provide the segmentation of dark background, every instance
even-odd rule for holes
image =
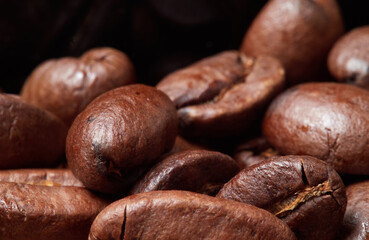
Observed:
[[[78,56],[90,48],[102,46],[110,46],[122,50],[130,56],[136,67],[139,82],[154,85],[166,74],[176,69],[187,65],[199,59],[227,49],[238,49],[244,34],[253,19],[267,0],[133,0],[129,1],[117,0],[10,0],[0,0],[0,89],[5,92],[12,93],[18,93],[24,81],[34,68],[44,60],[66,56]],[[339,0],[347,31],[355,27],[369,24],[369,8],[365,5],[365,1],[357,1]]]

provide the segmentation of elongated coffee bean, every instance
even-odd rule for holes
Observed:
[[[283,156],[281,157],[271,157],[269,161],[262,162],[247,169],[243,170],[227,183],[223,187],[218,194],[217,197],[238,201],[254,205],[258,207],[266,209],[287,223],[299,239],[332,239],[338,229],[343,217],[346,206],[346,197],[343,183],[336,171],[323,161],[309,156]]]
[[[68,133],[66,151],[68,163],[75,176],[83,182],[86,187],[95,190],[109,193],[124,192],[130,188],[134,183],[160,155],[172,148],[177,134],[177,118],[174,105],[165,94],[153,87],[138,84],[118,88],[101,95],[90,104],[86,108],[74,121]]]
[[[90,231],[89,240],[128,240],[139,239],[143,240],[162,239],[174,239],[178,240],[191,239],[219,240],[258,239],[278,239],[283,240],[292,239],[296,239],[294,235],[288,227],[280,220],[268,212],[250,205],[190,192],[189,191],[157,191],[138,194],[127,197],[113,203],[106,208],[96,217]]]

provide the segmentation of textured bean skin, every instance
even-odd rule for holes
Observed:
[[[305,155],[314,156],[327,162],[332,166],[340,173],[361,174],[369,174],[369,96],[368,91],[351,85],[336,83],[305,83],[288,90],[275,99],[269,108],[265,115],[263,123],[263,132],[268,141],[282,154]]]
[[[20,95],[29,102],[46,109],[52,112],[63,120],[69,127],[76,116],[95,98],[99,95],[111,89],[135,82],[135,73],[133,65],[127,55],[119,51],[112,48],[96,48],[88,51],[79,58],[65,57],[65,58],[49,60],[41,64],[33,71],[24,84]]]
[[[284,71],[278,60],[267,56],[262,56],[255,58],[250,58],[243,54],[237,51],[226,51],[204,59],[186,68],[177,71],[168,75],[158,83],[157,88],[166,93],[176,105],[179,118],[180,129],[180,133],[186,137],[198,140],[201,139],[218,139],[231,138],[242,135],[251,128],[255,122],[260,119],[266,107],[275,95],[282,91],[284,84]]]
[[[215,195],[224,184],[239,172],[239,168],[235,161],[229,156],[219,152],[203,150],[188,150],[169,155],[162,160],[149,170],[142,179],[135,184],[131,191],[132,194],[159,190],[186,190],[211,195]]]
[[[364,181],[350,185],[346,188],[347,196],[347,206],[345,214],[342,225],[337,235],[337,239],[342,240],[365,239],[369,239],[369,234],[367,226],[369,225],[369,181]]]
[[[52,114],[42,109],[27,103],[16,95],[0,94],[0,117],[1,121],[0,126],[0,169],[39,167],[54,167],[59,163],[64,153],[66,136],[68,130],[64,123],[58,118]]]
[[[47,240],[51,239],[60,240],[68,239],[75,240],[86,239],[88,235],[89,229],[95,216],[110,202],[94,195],[85,188],[75,187],[54,187],[14,183],[8,183],[2,182],[0,185],[0,239],[5,240],[22,240],[26,239],[33,240]]]
[[[335,44],[330,52],[328,60],[328,65],[330,72],[338,81],[343,82],[348,82],[358,86],[369,90],[369,26],[363,26],[354,29],[347,33],[338,40]]]
[[[66,152],[68,163],[75,176],[83,182],[86,187],[99,191],[111,193],[120,192],[125,192],[160,155],[172,148],[177,134],[177,118],[174,105],[166,95],[153,87],[137,84],[114,89],[96,98],[76,119],[69,130],[66,146]]]
[[[228,199],[250,204],[267,210],[274,214],[286,222],[295,233],[298,239],[333,239],[339,227],[344,215],[346,206],[346,197],[343,183],[336,171],[324,162],[315,158],[308,156],[284,156],[280,157],[271,157],[270,160],[255,165],[243,170],[227,183],[224,186],[217,195],[217,197]]]
[[[326,59],[330,49],[334,43],[344,32],[343,20],[336,0],[317,0],[313,1],[299,0],[270,0],[263,8],[253,21],[246,33],[241,46],[241,51],[250,56],[267,55],[273,56],[280,60],[286,71],[286,79],[288,84],[292,85],[303,82],[315,80],[317,76],[319,76],[326,65]]]
[[[266,211],[249,205],[190,192],[189,191],[157,191],[133,195],[120,200],[113,203],[103,210],[95,219],[90,231],[89,240],[96,240],[140,239],[144,240],[155,239],[161,240],[168,239],[215,239],[221,240],[238,239],[296,239],[294,235],[288,227],[274,216]]]
[[[12,170],[4,170],[0,171],[0,182],[8,182],[23,183],[40,185],[63,186],[67,186],[84,187],[83,183],[76,178],[73,174],[70,169],[16,169]]]

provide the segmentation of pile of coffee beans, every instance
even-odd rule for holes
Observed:
[[[112,47],[91,48],[79,57],[66,56],[41,62],[27,77],[19,94],[0,93],[0,239],[5,240],[65,240],[195,239],[316,240],[348,240],[369,238],[369,39],[369,25],[346,32],[340,6],[336,0],[268,0],[246,31],[237,50],[224,49],[171,72],[153,85],[141,80],[139,72],[128,54]],[[181,2],[149,0],[150,5],[164,18],[181,25],[194,26],[210,22],[223,14],[223,1],[195,1]]]

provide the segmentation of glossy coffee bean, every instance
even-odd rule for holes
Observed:
[[[268,210],[288,224],[290,228],[294,231],[298,239],[332,239],[338,229],[344,215],[346,206],[346,197],[343,183],[336,171],[324,162],[315,158],[307,156],[294,156],[273,157],[266,161],[243,170],[227,183],[224,186],[217,195],[217,197],[228,199],[250,204]]]
[[[369,90],[369,26],[363,26],[354,29],[347,33],[338,40],[335,44],[330,52],[328,60],[328,65],[330,72],[338,81],[351,83],[358,86]]]
[[[101,95],[88,105],[84,111],[77,116],[68,133],[66,145],[66,153],[69,166],[77,178],[81,180],[85,186],[91,189],[107,193],[124,192],[130,188],[135,182],[160,155],[170,150],[174,143],[177,132],[178,123],[174,105],[165,94],[153,87],[138,84],[118,88]]]
[[[127,55],[120,51],[112,48],[96,48],[86,52],[79,58],[68,57],[57,59],[48,60],[39,65],[31,74],[25,82],[21,91],[21,96],[29,102],[50,111],[59,117],[69,126],[77,115],[95,98],[99,95],[111,89],[135,82],[135,73],[133,65]]]
[[[290,89],[283,93],[277,98],[273,102],[266,113],[263,123],[263,132],[268,141],[279,151],[284,155],[290,154],[295,155],[309,155],[323,160],[335,168],[339,173],[362,174],[369,174],[369,92],[365,90],[351,85],[336,83],[305,83]]]
[[[114,240],[123,239],[127,240],[136,239],[148,240],[155,239],[219,239],[217,240],[258,239],[296,239],[294,235],[288,227],[280,220],[268,212],[250,205],[190,192],[172,190],[174,191],[156,191],[129,196],[113,203],[106,208],[96,217],[90,231],[89,240]]]
[[[65,141],[68,129],[66,125],[61,120],[51,113],[28,103],[18,96],[14,95],[0,93],[0,117],[1,121],[0,126],[0,169],[24,168],[37,167],[54,167],[60,162],[63,156],[65,147]]]
[[[91,225],[94,219],[99,212],[111,202],[101,197],[95,195],[85,188],[68,186],[60,186],[50,183],[42,185],[36,185],[8,182],[0,182],[0,239],[5,240],[22,240],[26,239],[33,240],[50,240],[48,239],[62,240],[66,239],[75,240],[86,239]]]
[[[218,152],[203,150],[187,150],[181,152],[175,153],[168,156],[163,159],[153,167],[150,170],[141,180],[137,182],[131,191],[131,194],[160,190],[186,190],[211,195],[215,195],[223,185],[239,172],[239,168],[235,161],[227,155]]]
[[[336,0],[321,0],[317,1],[295,0],[269,0],[261,11],[256,17],[247,31],[241,45],[241,51],[250,56],[269,55],[275,57],[280,60],[286,71],[286,78],[288,85],[292,85],[303,82],[310,81],[315,81],[326,71],[326,59],[330,49],[336,40],[343,34],[344,30],[343,21],[339,7]]]
[[[350,185],[346,188],[347,198],[347,206],[342,225],[341,226],[336,239],[342,240],[367,239],[369,238],[369,234],[367,226],[369,225],[369,181],[365,181]]]
[[[255,122],[260,119],[266,107],[273,97],[283,89],[284,83],[284,71],[279,62],[275,59],[267,56],[263,56],[256,58],[250,58],[243,54],[237,51],[226,51],[198,62],[186,68],[177,71],[169,75],[157,84],[157,88],[166,93],[176,105],[178,114],[181,134],[192,139],[220,139],[230,137],[243,135],[248,130],[254,126]]]

